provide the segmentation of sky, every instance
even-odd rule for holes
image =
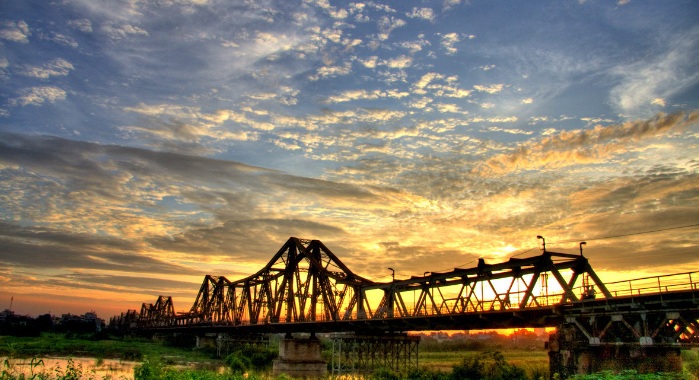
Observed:
[[[389,281],[394,267],[396,279],[474,265],[480,257],[491,263],[540,253],[540,234],[550,250],[577,254],[580,241],[587,241],[584,254],[604,281],[697,270],[699,253],[699,4],[695,1],[585,0],[523,1],[447,0],[439,1],[221,0],[9,0],[0,3],[0,310],[11,306],[20,314],[97,312],[103,318],[155,301],[159,294],[172,296],[177,310],[188,310],[206,273],[238,280],[260,270],[290,236],[320,240],[355,273],[376,281]]]

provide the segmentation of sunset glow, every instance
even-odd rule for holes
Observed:
[[[236,280],[260,270],[290,237],[320,240],[356,274],[377,281],[390,281],[393,267],[396,279],[475,266],[480,257],[491,263],[540,254],[542,234],[550,251],[579,254],[581,241],[591,265],[604,282],[697,270],[699,258],[699,4],[690,0],[667,2],[567,0],[532,3],[478,0],[353,2],[318,0],[284,1],[162,0],[11,0],[0,7],[0,310],[11,306],[18,314],[97,312],[103,319],[164,295],[172,296],[177,311],[189,310],[206,273]]]

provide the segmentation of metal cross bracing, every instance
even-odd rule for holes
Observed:
[[[680,310],[651,310],[644,309],[622,312],[593,314],[582,316],[577,315],[566,317],[566,322],[563,326],[572,326],[591,346],[609,344],[617,345],[628,344],[646,346],[670,345],[674,346],[679,345],[690,346],[699,344],[699,323],[696,319],[698,315],[696,311]]]
[[[548,306],[600,295],[605,298],[613,297],[590,266],[586,258],[582,256],[544,251],[542,255],[523,259],[512,258],[507,262],[496,264],[487,264],[480,258],[477,267],[465,269],[457,269],[444,273],[432,273],[426,276],[407,279],[390,283],[367,286],[362,290],[383,289],[384,295],[373,317],[383,318],[457,314],[502,310],[522,309]],[[406,299],[410,294],[417,296],[412,308],[407,307],[408,303]],[[578,285],[577,281],[584,278],[584,285]]]
[[[223,277],[206,276],[195,301],[189,312],[177,316],[175,325],[208,324],[218,324],[231,325],[349,319],[351,312],[355,307],[362,308],[361,287],[374,283],[355,274],[338,259],[324,244],[317,240],[310,241],[291,237],[264,268],[253,275],[237,281],[231,281]]]
[[[349,373],[369,373],[379,368],[387,368],[402,373],[418,368],[419,337],[405,334],[391,335],[375,335],[371,336],[351,334],[336,334],[331,336],[332,346],[331,366],[332,370],[332,375],[337,376]]]
[[[155,304],[149,304],[143,303],[141,309],[138,320],[138,325],[144,327],[165,327],[174,325],[176,315],[172,299],[170,296],[164,296],[160,295]]]
[[[564,316],[555,333],[550,336],[548,344],[551,374],[558,373],[563,378],[579,373],[592,373],[611,368],[627,368],[631,366],[640,372],[673,372],[682,370],[680,349],[699,346],[699,293],[695,283],[688,283],[692,287],[679,291],[670,291],[660,286],[660,292],[644,294],[632,291],[632,295],[618,296],[606,302],[590,302],[584,305],[566,305],[561,307],[561,312]],[[656,282],[662,279],[657,277]]]
[[[525,258],[512,258],[505,262],[490,264],[481,259],[476,267],[455,269],[448,272],[426,272],[424,276],[414,276],[389,282],[373,282],[354,273],[320,241],[299,239],[292,236],[259,272],[234,282],[222,276],[206,275],[191,310],[172,316],[171,310],[153,306],[144,308],[138,326],[143,329],[221,327],[217,331],[234,328],[242,333],[269,332],[323,332],[356,331],[367,328],[392,331],[555,326],[563,321],[561,305],[609,305],[610,301],[647,292],[664,293],[687,289],[694,295],[697,291],[698,273],[681,274],[689,279],[668,285],[666,280],[651,278],[638,282],[613,283],[613,291],[600,280],[584,256],[546,251],[539,255]]]
[[[109,325],[112,329],[120,331],[124,331],[136,328],[138,327],[138,323],[140,316],[136,310],[129,309],[126,312],[122,312],[120,315],[111,317]]]

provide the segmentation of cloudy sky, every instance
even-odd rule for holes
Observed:
[[[0,308],[8,308],[11,296],[17,313],[80,313],[93,309],[105,317],[154,301],[159,294],[174,296],[176,309],[188,310],[206,273],[238,279],[259,270],[290,236],[321,240],[357,274],[379,281],[390,280],[390,266],[398,278],[471,265],[481,256],[491,263],[519,254],[539,254],[537,235],[545,236],[549,250],[578,252],[578,242],[586,240],[585,254],[604,280],[695,270],[699,259],[699,4],[694,0],[656,1],[551,0],[538,2],[469,0],[413,1],[261,0],[8,0],[0,4]]]

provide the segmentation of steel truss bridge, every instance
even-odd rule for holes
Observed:
[[[117,328],[156,332],[223,333],[240,337],[263,333],[388,332],[436,330],[471,330],[500,328],[555,327],[567,334],[552,340],[553,350],[573,350],[580,346],[628,345],[647,347],[699,345],[699,272],[683,273],[608,283],[602,282],[581,252],[577,255],[547,251],[545,247],[540,255],[490,264],[481,259],[475,267],[454,269],[447,272],[427,272],[423,275],[386,282],[375,282],[353,272],[319,240],[307,240],[291,237],[262,269],[248,277],[232,281],[223,276],[206,275],[192,307],[187,312],[175,313],[171,297],[160,296],[154,304],[143,304],[140,312],[131,310],[111,319],[110,326]]]
[[[148,330],[193,330],[236,332],[243,334],[264,333],[361,331],[365,329],[391,331],[450,330],[557,326],[575,315],[612,314],[619,310],[643,310],[648,308],[669,312],[697,309],[699,301],[699,271],[623,281],[605,284],[596,274],[584,256],[544,251],[541,255],[525,258],[512,258],[503,263],[487,264],[481,258],[475,267],[439,273],[426,271],[425,275],[387,282],[375,282],[354,273],[319,240],[307,240],[291,237],[267,264],[256,273],[243,279],[232,281],[223,276],[206,275],[194,303],[188,312],[175,313],[172,297],[160,296],[154,304],[143,304],[139,314],[133,309],[111,320],[113,325]],[[696,342],[699,338],[699,323],[690,317],[684,321],[677,319],[678,339],[683,342]],[[594,335],[581,325],[580,330]]]

